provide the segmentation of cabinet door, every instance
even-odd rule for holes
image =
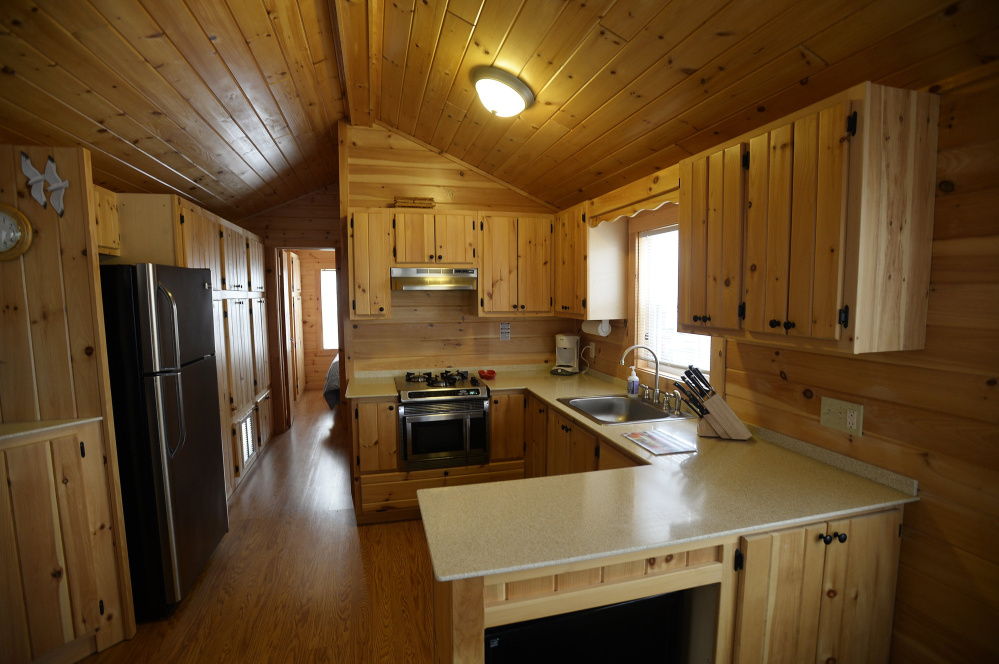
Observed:
[[[269,388],[270,384],[270,378],[266,315],[266,301],[262,298],[249,301],[249,305],[251,318],[254,385],[254,393],[258,393]]]
[[[115,255],[120,255],[121,248],[116,194],[102,187],[94,185],[93,189],[95,198],[95,219],[97,234],[98,251],[102,254]]]
[[[528,397],[525,421],[525,435],[527,445],[525,463],[525,477],[542,477],[546,475],[547,457],[548,409],[543,402],[532,396]]]
[[[553,231],[553,222],[550,218],[530,217],[522,217],[518,219],[517,236],[517,297],[516,302],[518,311],[526,313],[551,313],[553,305],[552,288],[552,265],[551,242]]]
[[[371,402],[356,404],[355,409],[356,422],[355,433],[358,449],[360,472],[374,472],[398,469],[398,417],[395,402]]]
[[[525,407],[525,396],[520,393],[510,395],[492,395],[490,399],[490,463],[502,460],[524,459],[525,451],[525,429],[524,425]]]
[[[518,219],[511,217],[488,216],[483,219],[482,232],[482,267],[479,277],[479,289],[481,310],[488,313],[508,313],[517,309],[517,291]]]
[[[833,537],[832,543],[827,547],[820,598],[817,651],[812,659],[821,662],[851,662],[855,661],[888,662],[899,555],[901,512],[894,510],[884,513],[830,522],[826,534]],[[847,536],[841,543],[836,534]]]
[[[411,263],[420,264],[434,263],[438,261],[435,240],[434,215],[430,213],[398,213],[394,215],[395,221],[395,237],[396,263],[401,264]]]
[[[641,465],[630,457],[621,452],[616,446],[603,440],[598,440],[599,455],[597,461],[597,470],[603,470],[621,468],[629,468]]]
[[[229,370],[229,387],[231,403],[230,410],[240,412],[251,405],[255,392],[253,386],[253,352],[249,306],[249,301],[244,298],[227,299],[225,304],[227,329],[226,339]]]
[[[222,287],[227,290],[248,290],[247,258],[247,242],[241,233],[227,226],[222,226],[223,240],[222,263]]]
[[[257,417],[257,437],[258,447],[262,447],[267,444],[273,433],[271,396],[268,392],[257,400],[255,410]]]
[[[225,304],[224,300],[214,300],[213,305],[213,318],[216,353],[216,364],[219,399],[219,407],[221,426],[221,438],[220,443],[222,447],[226,490],[227,499],[235,488],[234,479],[234,464],[233,449],[230,443],[230,432],[232,413],[230,407],[230,398],[228,378],[229,371],[228,340],[226,328]]]
[[[259,292],[265,291],[264,247],[261,242],[253,239],[247,239],[248,255],[248,271],[249,275],[248,290]]]
[[[574,473],[588,472],[597,470],[597,440],[596,436],[578,425],[570,423],[569,427],[570,439],[570,468],[569,472]]]
[[[222,290],[222,249],[223,239],[221,226],[199,208],[185,204],[180,210],[184,261],[184,266],[195,268],[208,268],[212,274],[212,290]]]
[[[587,277],[583,257],[585,250],[585,223],[583,219],[583,206],[576,206],[555,216],[555,232],[553,252],[554,310],[555,315],[579,318],[584,316],[582,303],[586,296]]]
[[[438,214],[435,218],[435,234],[437,258],[438,262],[451,265],[477,265],[477,236],[475,216],[469,215],[444,215]]]
[[[548,434],[547,475],[551,476],[571,473],[571,435],[570,422],[556,413],[550,413],[549,421]]]
[[[388,318],[390,314],[390,268],[392,261],[392,214],[387,211],[356,211],[351,216],[349,241],[350,247],[349,256],[350,278],[352,295],[351,318],[367,317]]]
[[[700,159],[682,164],[681,182],[689,183],[682,186],[679,216],[679,227],[682,259],[679,321],[686,326],[695,325],[710,329],[739,329],[742,292],[743,221],[745,209],[745,171],[743,167],[744,144],[738,144]]]

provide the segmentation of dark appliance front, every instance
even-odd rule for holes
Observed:
[[[229,527],[225,493],[212,312],[210,271],[142,264],[101,267],[109,366],[125,524],[135,612],[140,620],[160,618],[190,590]]]

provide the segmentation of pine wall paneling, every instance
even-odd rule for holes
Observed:
[[[999,73],[987,66],[982,77],[968,75],[939,83],[941,111],[933,251],[926,346],[924,350],[849,357],[823,355],[738,342],[727,342],[726,399],[742,419],[918,479],[920,501],[906,508],[893,633],[892,660],[898,662],[996,661],[999,647],[991,634],[999,608],[999,553],[995,528],[999,512],[999,395],[996,388],[999,371],[999,223],[996,146],[999,140],[994,108],[999,104]],[[863,436],[853,437],[818,425],[823,396],[861,403],[864,407]]]

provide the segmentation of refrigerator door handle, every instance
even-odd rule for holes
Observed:
[[[178,439],[175,447],[170,448],[168,442],[168,454],[171,459],[183,448],[187,438],[187,432],[184,409],[184,405],[182,380],[182,376],[179,373],[174,376],[175,380],[175,385],[176,405],[178,424]]]
[[[153,377],[153,383],[158,422],[160,463],[162,470],[162,489],[165,509],[166,533],[166,540],[161,543],[163,547],[163,567],[166,584],[166,595],[167,603],[178,602],[181,596],[180,577],[176,540],[176,525],[174,521],[172,505],[174,501],[172,497],[169,459],[176,453],[169,452],[169,428],[166,416],[163,382],[167,376],[161,375]]]
[[[178,320],[178,309],[176,301],[173,295],[161,282],[157,282],[157,291],[161,291],[166,294],[171,306],[171,322],[173,330],[174,354],[175,363],[171,368],[175,369],[180,368],[181,362]]]

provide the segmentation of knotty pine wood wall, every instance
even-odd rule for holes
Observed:
[[[326,269],[336,269],[336,251],[306,250],[296,252],[300,260],[302,291],[303,338],[305,390],[320,390],[324,387],[327,370],[339,350],[323,350],[322,345],[322,306],[320,294],[320,271]]]
[[[919,480],[919,502],[906,507],[893,629],[892,662],[979,662],[999,660],[999,644],[992,634],[999,609],[999,437],[999,124],[999,66],[988,65],[930,88],[941,95],[939,146],[933,247],[926,347],[919,351],[849,356],[824,355],[739,342],[724,342],[726,401],[745,420]],[[853,437],[818,425],[823,395],[864,404],[864,436]],[[597,338],[597,369],[624,377],[626,369],[616,365],[622,349],[633,342],[625,321],[615,323],[609,338]]]

